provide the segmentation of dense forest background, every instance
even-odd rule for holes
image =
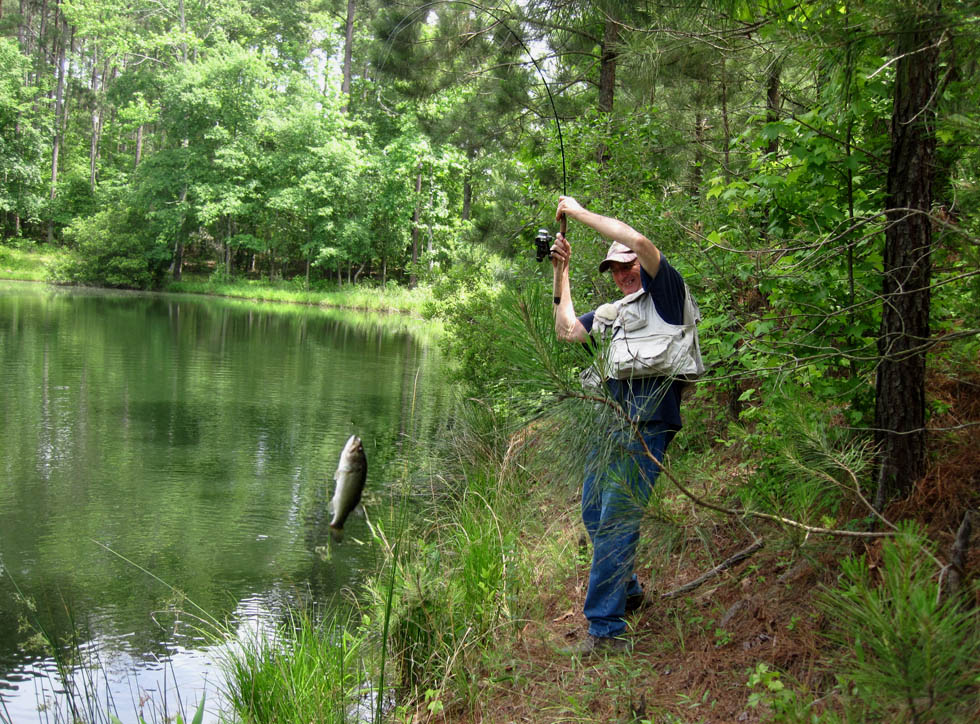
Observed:
[[[432,282],[469,385],[484,393],[502,377],[488,332],[502,283],[529,281],[548,294],[548,264],[535,265],[531,238],[539,226],[551,226],[558,193],[573,194],[594,210],[622,218],[652,237],[687,278],[703,309],[704,353],[735,420],[754,399],[784,397],[786,386],[802,387],[834,407],[846,427],[868,433],[879,452],[873,487],[876,508],[923,475],[929,417],[926,365],[976,361],[980,326],[978,16],[971,1],[645,3],[536,0],[491,7],[472,2],[177,0],[4,0],[0,6],[0,227],[5,245],[61,244],[73,253],[53,274],[60,281],[150,289],[193,269],[221,277],[295,279],[304,285]],[[592,270],[603,244],[583,244],[572,276],[579,309],[609,294],[611,287]]]

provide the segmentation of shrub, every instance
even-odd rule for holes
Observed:
[[[67,227],[65,234],[74,247],[74,253],[65,261],[55,266],[51,274],[56,282],[120,288],[147,289],[158,287],[162,281],[169,259],[169,249],[154,239],[148,238],[139,219],[129,209],[109,206],[91,216],[78,218]]]
[[[895,721],[896,714],[911,722],[965,721],[968,707],[974,705],[980,668],[977,656],[980,646],[975,610],[962,608],[959,601],[941,599],[937,568],[924,535],[913,524],[903,526],[896,537],[883,545],[879,584],[864,556],[844,560],[840,588],[826,592],[821,604],[834,623],[830,638],[843,646],[844,657],[835,665],[843,678],[853,682],[855,695],[883,715],[883,720]]]

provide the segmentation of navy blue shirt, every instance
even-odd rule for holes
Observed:
[[[680,402],[684,383],[679,380],[668,381],[665,377],[645,377],[625,380],[607,379],[606,383],[611,396],[635,421],[660,423],[674,429],[681,429]],[[641,281],[643,289],[649,294],[663,320],[671,324],[682,324],[685,295],[684,283],[680,273],[669,264],[662,254],[657,276],[651,277],[641,265]],[[594,309],[578,318],[587,332],[591,333],[595,314]]]

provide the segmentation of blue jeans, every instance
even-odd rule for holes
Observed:
[[[599,637],[621,636],[626,627],[624,619],[627,595],[643,593],[633,571],[641,518],[659,473],[659,466],[645,455],[641,443],[629,433],[613,433],[614,449],[606,466],[602,465],[596,450],[590,452],[586,465],[582,499],[582,518],[593,545],[593,556],[584,608],[584,613],[589,622],[589,634]],[[652,424],[641,427],[643,437],[654,456],[661,461],[667,446],[675,434],[675,430]]]

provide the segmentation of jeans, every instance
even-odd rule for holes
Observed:
[[[593,450],[588,456],[582,498],[582,518],[593,545],[593,555],[584,613],[589,622],[589,634],[599,637],[620,636],[625,630],[625,608],[627,596],[643,593],[633,571],[641,518],[659,473],[659,466],[645,455],[641,443],[630,433],[613,433],[614,448],[608,459],[608,465],[603,466],[597,451]],[[659,425],[649,424],[641,427],[643,438],[656,459],[662,462],[665,449],[677,431]]]

